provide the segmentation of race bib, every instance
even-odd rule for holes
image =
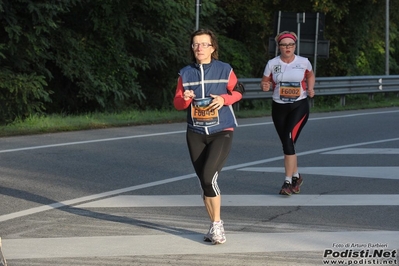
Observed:
[[[280,82],[280,99],[285,102],[293,102],[300,97],[301,93],[301,89],[300,82]]]
[[[219,114],[217,109],[210,109],[209,105],[211,101],[207,101],[204,99],[200,99],[198,100],[194,99],[192,104],[191,107],[191,116],[193,121],[193,125],[195,126],[202,127],[214,126],[219,124]]]

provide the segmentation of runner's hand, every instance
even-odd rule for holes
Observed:
[[[309,97],[312,98],[314,97],[315,93],[314,89],[309,89],[308,87],[307,92]]]
[[[267,81],[262,81],[260,87],[261,85],[261,89],[264,91],[269,91],[271,86],[271,82]]]
[[[217,110],[221,109],[224,105],[225,101],[224,98],[218,95],[215,95],[211,94],[209,95],[213,98],[212,102],[209,107],[212,109],[217,109]]]
[[[185,90],[183,95],[183,99],[186,101],[191,100],[189,99],[195,98],[195,95],[193,90]]]

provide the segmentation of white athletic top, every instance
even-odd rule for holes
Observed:
[[[278,103],[290,103],[307,98],[307,93],[306,74],[310,71],[312,71],[312,66],[308,58],[303,57],[296,55],[293,61],[289,63],[286,63],[281,60],[280,55],[268,61],[264,71],[264,76],[271,77],[271,79],[274,91],[273,92],[273,100]]]

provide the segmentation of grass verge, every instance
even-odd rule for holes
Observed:
[[[92,113],[81,115],[72,116],[58,115],[35,115],[23,120],[17,120],[8,125],[0,126],[0,137],[40,134],[71,131],[117,127],[167,123],[184,122],[186,118],[186,112],[173,110],[157,111],[141,111],[133,110],[119,113]],[[388,95],[380,94],[371,99],[366,95],[352,95],[347,97],[345,106],[339,105],[339,96],[321,97],[315,99],[314,104],[311,108],[311,112],[315,113],[320,112],[326,112],[377,108],[388,107],[399,107],[399,98],[397,94]],[[244,101],[240,103],[240,107],[235,113],[237,118],[248,118],[255,117],[270,116],[271,112],[271,99],[267,100],[253,100],[249,102]]]

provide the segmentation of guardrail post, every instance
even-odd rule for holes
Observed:
[[[314,98],[308,98],[309,100],[309,105],[312,109],[314,106]]]
[[[374,95],[375,94],[371,93],[367,95],[369,96],[368,97],[370,101],[374,100]]]
[[[240,106],[239,102],[237,102],[233,104],[233,110],[235,111],[239,111],[240,110]]]
[[[341,95],[340,101],[341,105],[341,106],[345,106],[345,102],[346,98],[345,100],[345,95]]]

